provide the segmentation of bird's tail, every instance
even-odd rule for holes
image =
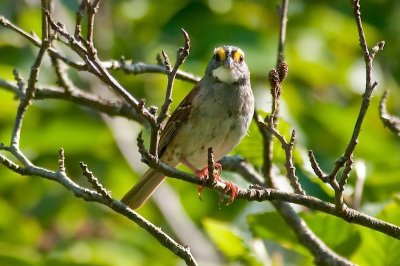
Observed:
[[[153,169],[149,169],[141,178],[134,187],[131,188],[124,196],[121,200],[124,204],[128,205],[130,208],[135,209],[141,207],[148,199],[162,182],[165,178],[165,175]]]

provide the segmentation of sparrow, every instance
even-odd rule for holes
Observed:
[[[181,163],[189,167],[201,180],[208,177],[208,147],[212,148],[215,161],[219,160],[226,155],[238,144],[248,131],[254,111],[254,98],[250,82],[250,71],[244,59],[246,54],[239,48],[234,46],[223,46],[216,48],[203,77],[182,101],[170,117],[160,135],[158,155],[161,161],[173,167],[177,167]],[[128,191],[121,201],[133,209],[141,207],[148,199],[165,178],[164,174],[153,169],[149,169],[140,179],[132,189]],[[231,198],[237,195],[237,186],[225,181],[227,190],[231,189]],[[215,167],[219,172],[214,176],[221,181],[218,176],[222,169],[220,163],[215,163]]]

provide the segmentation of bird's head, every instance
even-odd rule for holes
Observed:
[[[214,54],[208,66],[206,73],[212,76],[217,82],[221,82],[229,84],[236,83],[240,83],[249,79],[250,73],[247,65],[244,59],[245,56],[243,51],[239,48],[234,46],[222,46],[214,49]]]

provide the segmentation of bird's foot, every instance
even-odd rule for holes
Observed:
[[[225,184],[225,193],[226,195],[229,191],[230,193],[230,197],[226,205],[230,205],[234,200],[238,194],[239,190],[239,187],[235,184],[229,181],[225,181],[219,176],[222,171],[222,165],[218,163],[214,163],[214,171],[213,175],[214,179],[224,184]],[[208,175],[208,167],[206,167],[200,170],[196,170],[196,176],[197,176],[201,179],[203,184],[198,186],[198,194],[201,201],[201,194],[204,186],[207,181]]]
[[[203,190],[203,188],[205,184],[208,180],[208,167],[206,167],[198,171],[197,169],[195,172],[196,176],[200,178],[202,180],[202,184],[198,186],[198,194],[201,201],[201,194]],[[224,182],[219,176],[219,175],[222,171],[222,167],[221,164],[217,163],[214,163],[214,169],[213,176],[217,181]]]

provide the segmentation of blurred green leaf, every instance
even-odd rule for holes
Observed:
[[[210,219],[206,219],[202,221],[206,231],[216,245],[223,254],[227,257],[229,261],[234,261],[243,263],[245,265],[262,265],[260,261],[257,260],[247,243],[244,240],[242,236],[236,232],[234,228],[229,224],[215,220]]]
[[[396,265],[400,259],[400,243],[397,239],[391,238],[381,233],[365,228],[360,228],[360,230],[362,241],[357,251],[352,257],[353,260],[360,265],[384,265],[382,266]],[[392,201],[386,205],[377,218],[396,224],[400,221],[400,205],[398,201]]]
[[[269,240],[274,241],[286,248],[293,249],[300,253],[306,255],[307,253],[303,247],[299,244],[297,239],[294,233],[279,214],[275,212],[268,212],[266,213],[250,215],[247,218],[248,223],[251,231],[254,236]]]
[[[249,133],[244,137],[242,142],[230,153],[234,155],[239,154],[244,158],[256,166],[261,167],[263,160],[263,155],[262,137],[256,124],[253,120],[250,125]]]
[[[312,212],[310,213],[301,213],[301,216],[309,228],[329,247],[343,256],[350,257],[357,249],[360,245],[362,239],[358,231],[356,225],[349,224],[335,217],[322,213]],[[300,243],[292,230],[280,215],[274,212],[266,213],[248,216],[248,223],[251,231],[255,237],[260,237],[268,241],[274,241],[283,247],[297,252],[306,258],[310,259],[310,254]]]
[[[0,265],[8,266],[23,266],[40,265],[41,259],[41,255],[34,251],[29,247],[25,247],[20,244],[12,244],[4,242],[0,242]]]
[[[339,254],[345,257],[350,257],[357,249],[361,243],[362,239],[358,230],[359,226],[349,223],[345,222],[345,221],[334,216],[323,213],[315,212],[311,212],[307,213],[302,213],[301,217],[302,217],[313,232],[328,246]]]

